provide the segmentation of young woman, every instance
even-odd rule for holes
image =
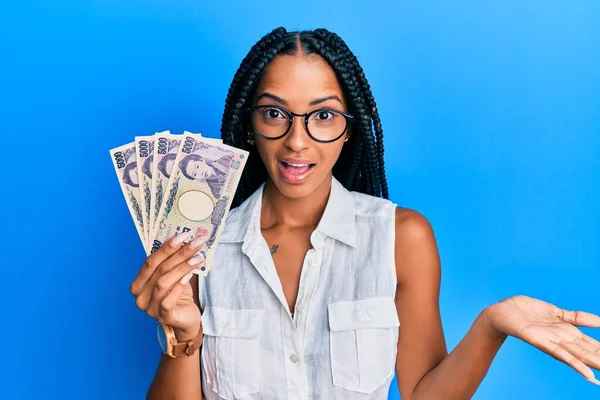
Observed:
[[[186,234],[175,237],[147,259],[131,286],[137,306],[162,323],[173,327],[177,341],[186,344],[189,353],[174,358],[163,355],[147,397],[154,399],[385,399],[395,370],[402,400],[468,399],[473,395],[506,337],[515,336],[564,362],[596,384],[591,367],[600,368],[600,343],[580,332],[575,326],[600,326],[600,318],[592,314],[564,310],[524,295],[506,299],[483,310],[459,345],[448,355],[439,314],[440,262],[433,232],[426,218],[414,210],[398,207],[389,201],[384,167],[382,127],[376,104],[360,64],[341,38],[325,29],[290,33],[279,27],[254,45],[234,76],[226,101],[221,131],[224,142],[250,151],[250,156],[219,242],[211,273],[199,279],[190,272],[205,260],[197,253],[202,243],[196,240],[186,244]]]

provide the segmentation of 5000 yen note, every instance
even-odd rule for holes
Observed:
[[[208,140],[198,135],[184,133],[168,185],[168,193],[167,200],[163,202],[152,239],[151,252],[155,251],[166,241],[181,232],[193,231],[192,239],[205,236],[206,263],[193,272],[205,276],[211,268],[211,263],[222,226],[225,221],[249,152]]]
[[[144,228],[143,221],[142,211],[140,207],[140,201],[139,180],[137,167],[135,142],[133,142],[114,149],[110,150],[111,157],[119,182],[121,189],[126,201],[128,208],[133,219],[139,236],[146,252],[148,251],[144,240],[143,229]]]
[[[151,198],[151,192],[152,167],[154,144],[154,136],[136,136],[135,141],[137,165],[139,181],[140,199],[140,205],[142,210],[144,239],[147,249],[149,242],[149,233]]]
[[[155,224],[158,216],[171,174],[172,169],[181,141],[182,135],[176,135],[172,134],[168,131],[156,133],[154,137],[155,141],[153,160],[153,167],[151,192],[152,194],[150,208],[150,216],[149,243],[151,243],[151,237],[155,229]]]
[[[207,143],[215,144],[221,144],[223,143],[221,139],[213,138],[203,137],[204,139]],[[200,133],[196,133],[187,131],[184,131],[184,135],[189,135],[201,137],[203,136]]]

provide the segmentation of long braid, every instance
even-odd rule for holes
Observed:
[[[239,121],[244,120],[243,116],[244,110],[244,105],[248,103],[252,95],[253,90],[257,84],[268,63],[278,54],[280,48],[284,46],[283,42],[277,42],[274,48],[266,50],[262,56],[257,59],[257,65],[248,69],[248,78],[243,84],[239,94],[238,100],[235,104],[235,108],[232,112],[232,117]],[[250,168],[245,169],[245,181],[245,192],[244,197],[248,197],[253,192],[257,189],[261,182],[265,180],[267,176],[266,170],[255,147],[251,146],[252,151],[249,156]],[[243,202],[241,196],[237,201]]]
[[[342,148],[341,154],[333,168],[333,175],[348,189],[384,198],[389,197],[383,161],[383,133],[379,116],[371,90],[357,59],[342,39],[337,35],[324,29],[289,33],[283,28],[277,28],[263,37],[252,47],[235,74],[226,99],[221,128],[221,137],[225,143],[247,150],[250,154],[232,204],[234,208],[249,197],[267,177],[267,172],[255,147],[248,143],[246,108],[250,104],[256,88],[269,63],[279,54],[293,55],[299,53],[320,55],[332,68],[338,77],[345,97],[349,103],[354,120],[349,141]]]
[[[367,110],[365,105],[368,99],[367,95],[371,93],[367,87],[368,93],[365,93],[365,85],[364,74],[358,63],[356,58],[342,39],[338,35],[322,29],[315,30],[315,36],[322,38],[324,42],[328,43],[331,47],[335,46],[340,54],[339,59],[344,61],[344,67],[331,63],[335,70],[352,70],[350,78],[356,89],[352,96],[358,95],[355,101],[360,115],[364,117],[357,121],[362,126],[361,131],[372,133],[370,114]],[[363,177],[364,184],[367,187],[368,193],[378,195],[382,194],[381,186],[380,182],[381,178],[381,170],[378,156],[372,136],[370,134],[365,142],[366,146],[365,162],[369,165]],[[358,82],[360,78],[364,82]]]
[[[364,101],[359,90],[360,90],[355,78],[350,69],[350,65],[344,55],[327,43],[316,39],[313,44],[320,54],[335,70],[340,72],[343,90],[348,93],[351,100],[351,107],[354,114],[365,115],[367,111]],[[369,128],[367,122],[364,118],[358,118],[355,122],[355,129],[361,133],[368,132]],[[372,178],[368,172],[365,176],[367,186],[365,191],[370,194],[374,194]],[[360,154],[356,154],[356,148],[354,148],[355,151],[350,153],[350,159],[359,158]],[[340,157],[343,162],[348,159]]]
[[[236,127],[240,127],[237,123],[237,115],[231,115],[231,108],[232,100],[237,94],[239,97],[239,86],[242,79],[256,58],[260,55],[276,41],[281,39],[286,32],[285,29],[280,27],[275,29],[263,37],[254,45],[252,47],[241,63],[231,83],[225,103],[225,108],[222,120],[222,133],[224,127],[228,127],[231,137],[232,145],[240,147],[238,146],[242,143],[236,143],[233,135]]]
[[[268,59],[264,61],[265,53],[270,50],[273,54],[273,45],[278,43],[287,32],[284,28],[277,28],[266,35],[253,46],[242,62],[235,75],[229,89],[222,120],[221,135],[224,142],[233,146],[249,151],[249,157],[233,201],[233,206],[237,206],[255,190],[266,177],[266,170],[255,147],[248,144],[245,129],[245,119],[243,115],[243,106],[248,101],[250,87],[260,72],[256,70],[255,65],[260,56],[264,66],[273,58],[276,52]],[[252,170],[252,174],[247,172]]]
[[[343,39],[335,33],[322,29],[317,29],[317,31],[322,31],[324,37],[344,50],[346,56],[350,61],[355,69],[365,97],[366,102],[371,110],[371,118],[373,122],[376,140],[376,146],[377,166],[379,174],[377,181],[381,186],[382,197],[388,198],[388,190],[385,172],[383,138],[383,131],[381,126],[381,122],[373,94],[372,93],[370,87],[363,70],[356,57],[351,51]]]

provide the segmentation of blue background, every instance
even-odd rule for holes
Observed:
[[[507,296],[525,293],[567,308],[600,312],[598,296],[600,249],[600,4],[596,1],[445,1],[355,2],[343,1],[267,2],[66,0],[58,2],[0,2],[0,114],[4,187],[0,201],[3,210],[2,315],[4,357],[0,398],[142,399],[160,358],[152,320],[136,309],[128,287],[145,257],[112,168],[108,150],[141,135],[167,129],[178,133],[186,129],[217,137],[225,96],[235,70],[253,43],[272,28],[284,24],[288,29],[326,27],[339,33],[356,53],[370,81],[383,121],[391,198],[399,204],[422,212],[434,227],[443,263],[441,306],[449,348],[455,347],[482,308]],[[500,352],[474,399],[591,399],[600,397],[600,390],[554,359],[512,338]],[[395,380],[389,398],[398,398]],[[585,330],[600,340],[599,331]]]

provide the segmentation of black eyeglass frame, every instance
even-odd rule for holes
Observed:
[[[322,108],[311,111],[307,113],[301,114],[294,113],[278,105],[261,105],[247,108],[247,116],[254,135],[255,134],[266,140],[277,140],[282,138],[288,134],[293,124],[294,117],[304,117],[305,130],[311,139],[319,143],[331,143],[340,139],[348,130],[348,126],[353,124],[354,120],[353,116],[342,111],[330,108]],[[339,136],[333,139],[327,140],[318,139],[311,134],[308,126],[309,120],[312,115],[319,112],[323,112],[326,111],[333,112],[344,116],[346,123],[345,128]],[[268,137],[257,131],[252,120],[251,116],[254,111],[262,108],[275,108],[282,111],[283,113],[287,115],[289,123],[287,129],[282,135],[275,137]]]

